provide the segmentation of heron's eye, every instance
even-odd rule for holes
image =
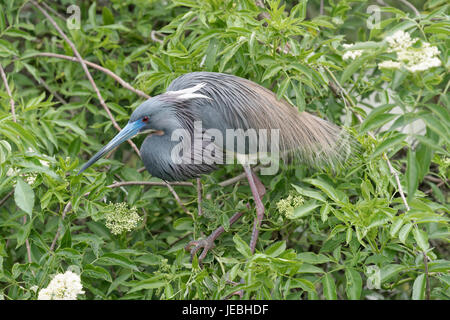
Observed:
[[[143,122],[148,122],[149,118],[148,116],[144,116],[142,119]]]

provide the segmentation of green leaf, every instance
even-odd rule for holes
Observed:
[[[174,221],[173,225],[176,230],[192,230],[193,226],[192,223],[193,223],[191,218],[184,217],[186,218],[181,218]]]
[[[345,194],[340,191],[337,190],[332,186],[328,183],[322,180],[316,179],[305,179],[304,181],[313,185],[320,189],[327,194],[329,198],[330,198],[336,202],[346,202],[347,199]]]
[[[92,278],[105,280],[109,282],[112,282],[112,278],[109,272],[105,269],[99,266],[95,266],[91,264],[88,264],[83,267],[83,271],[82,274],[84,275]]]
[[[398,116],[397,114],[383,113],[385,114],[378,114],[372,117],[367,117],[361,126],[361,133],[365,133],[372,130],[380,128],[382,126],[392,120]]]
[[[413,225],[412,223],[407,223],[401,228],[399,234],[399,238],[402,243],[406,243],[406,240],[409,233]]]
[[[297,219],[305,216],[309,214],[316,208],[320,205],[318,204],[313,200],[314,201],[310,201],[296,208],[291,216],[287,217],[290,219]]]
[[[404,142],[405,140],[406,135],[404,134],[398,134],[394,136],[389,138],[388,138],[382,142],[378,145],[370,156],[370,159],[373,159],[381,154],[390,148],[394,148],[397,144]]]
[[[270,246],[265,250],[265,254],[266,254],[272,257],[276,257],[278,256],[285,251],[286,247],[286,242],[284,241],[279,241],[277,242],[276,242]]]
[[[362,289],[362,279],[359,272],[352,268],[347,268],[346,270],[345,268],[346,284],[346,292],[349,299],[354,300],[359,300],[361,295]]]
[[[426,278],[425,274],[420,274],[415,280],[413,284],[412,299],[413,300],[424,300],[425,296],[426,284]]]
[[[34,200],[35,198],[34,193],[32,189],[28,183],[24,182],[21,178],[17,178],[17,183],[15,188],[14,197],[16,203],[18,207],[28,214],[31,219],[32,215],[32,211],[34,206]]]
[[[126,268],[127,269],[131,269],[135,271],[139,271],[136,265],[130,260],[129,259],[118,254],[112,253],[107,253],[100,257],[97,261],[97,263],[103,265],[115,265]]]
[[[380,271],[381,283],[385,283],[386,282],[397,275],[403,270],[407,268],[405,266],[397,264],[389,264],[384,266],[383,266]]]
[[[407,194],[408,202],[412,200],[417,189],[419,184],[419,178],[418,165],[416,157],[416,153],[410,149],[408,150],[407,161],[406,177],[407,183]]]
[[[247,243],[246,243],[241,239],[237,233],[233,238],[233,240],[236,246],[236,248],[244,257],[249,258],[252,256],[251,250]]]
[[[423,251],[427,251],[429,248],[428,236],[427,233],[422,230],[421,230],[416,226],[413,230],[413,234],[416,241],[416,242],[421,249]]]
[[[111,11],[108,7],[104,6],[102,10],[102,14],[103,22],[104,25],[109,25],[114,24],[114,16]]]
[[[296,288],[300,288],[305,291],[308,292],[317,292],[313,283],[305,279],[297,278],[293,278],[295,279],[291,279],[291,282],[289,287],[292,289]]]
[[[71,246],[72,241],[71,238],[71,233],[70,226],[68,226],[61,240],[60,248],[70,248]]]
[[[321,264],[326,263],[331,261],[330,258],[329,258],[323,254],[318,254],[311,252],[302,252],[304,253],[300,253],[297,255],[297,259],[303,262],[313,264]]]
[[[164,280],[162,275],[158,275],[153,277],[137,282],[128,293],[137,292],[135,291],[143,290],[154,289],[162,287],[166,285],[167,281]]]
[[[345,68],[343,73],[342,74],[340,79],[340,83],[343,84],[354,74],[355,74],[358,69],[368,60],[369,56],[367,55],[362,55],[362,56],[358,58],[353,61]]]
[[[332,276],[328,273],[326,273],[322,278],[323,291],[324,297],[328,300],[337,300],[337,295],[335,282]]]

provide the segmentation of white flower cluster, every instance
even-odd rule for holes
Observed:
[[[436,46],[432,46],[426,42],[422,42],[422,45],[419,49],[412,46],[420,39],[416,38],[411,40],[410,34],[401,30],[396,32],[391,36],[387,37],[386,41],[389,45],[388,52],[396,52],[398,61],[391,61],[393,60],[384,61],[378,64],[379,68],[398,69],[403,67],[410,72],[415,72],[422,71],[442,65],[440,59],[437,57],[440,53]]]
[[[345,60],[351,59],[353,60],[362,55],[363,51],[364,50],[347,50],[342,57],[344,61]],[[343,44],[343,47],[346,49],[350,48],[354,45],[350,44]]]
[[[105,225],[115,235],[120,234],[125,231],[130,231],[136,227],[138,222],[143,219],[138,215],[136,207],[128,208],[128,204],[125,202],[121,203],[111,204],[110,203],[111,209],[106,215],[106,221]]]
[[[47,287],[41,290],[38,295],[38,300],[76,300],[78,294],[84,294],[81,282],[80,276],[70,271],[67,271],[63,274],[57,274],[51,281]]]
[[[288,197],[284,199],[279,200],[276,205],[279,212],[283,214],[288,218],[292,218],[295,209],[304,203],[304,198],[300,195],[294,193],[290,193]]]

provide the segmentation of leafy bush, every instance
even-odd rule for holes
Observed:
[[[252,255],[248,246],[255,212],[244,204],[252,201],[249,186],[242,180],[222,187],[219,183],[242,173],[239,166],[224,166],[212,174],[202,177],[202,216],[198,216],[196,182],[173,186],[172,190],[143,170],[138,154],[126,143],[81,176],[75,175],[81,164],[118,132],[80,63],[54,54],[76,57],[72,47],[31,1],[17,0],[0,3],[0,63],[4,72],[0,98],[0,295],[6,299],[37,299],[40,291],[47,287],[54,276],[68,271],[75,283],[80,274],[84,293],[78,299],[222,299],[243,288],[245,299],[446,299],[450,298],[448,192],[450,119],[449,115],[448,4],[442,0],[414,1],[249,1],[186,0],[166,1],[81,1],[77,11],[69,0],[40,2],[85,60],[101,66],[145,93],[129,90],[104,71],[87,66],[112,116],[123,127],[132,111],[149,95],[158,95],[180,74],[199,70],[231,73],[260,83],[299,108],[349,128],[361,146],[348,165],[337,173],[313,170],[300,165],[284,165],[277,176],[260,176],[268,191],[264,198],[266,216],[262,225],[256,253]],[[222,224],[226,230],[200,266],[183,248],[190,240],[205,237]],[[228,220],[238,210],[247,212],[231,227]],[[125,180],[151,183],[124,185]],[[80,28],[76,28],[76,13],[80,12]],[[82,292],[77,284],[71,293]],[[143,138],[134,139],[138,147]]]

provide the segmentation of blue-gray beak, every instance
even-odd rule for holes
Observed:
[[[139,130],[146,124],[139,120],[138,120],[137,121],[129,123],[105,146],[99,151],[86,163],[83,166],[77,175],[81,174],[85,170],[88,168],[106,154],[114,149],[118,146],[125,141],[130,139],[137,135],[139,132]]]

